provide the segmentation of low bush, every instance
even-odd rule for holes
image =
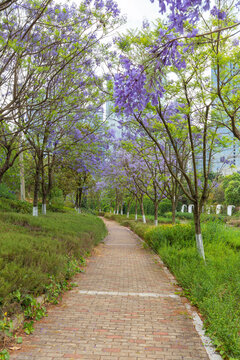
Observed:
[[[164,200],[162,200],[159,205],[159,214],[162,215],[163,215],[168,212],[171,212],[172,208],[172,205],[170,200],[166,199]]]
[[[107,219],[112,220],[116,220],[115,217],[117,216],[111,213],[105,213],[104,217]]]
[[[106,212],[100,211],[102,212],[98,212],[98,216],[100,216],[104,217],[105,213]]]
[[[97,215],[97,211],[93,209],[88,208],[84,208],[86,209],[83,209],[83,211],[89,214],[96,215]]]
[[[172,222],[172,214],[173,213],[169,212],[161,216],[158,216],[158,222],[161,224],[171,224]],[[148,222],[154,224],[154,220],[155,220],[154,216],[149,215],[146,217],[147,221]],[[176,220],[176,223],[179,223],[179,220]]]
[[[9,213],[0,213],[0,230],[1,234],[0,243],[0,300],[2,311],[16,312],[16,304],[13,300],[13,293],[18,290],[23,294],[31,294],[35,296],[41,294],[49,283],[51,277],[53,276],[57,282],[62,281],[68,276],[69,268],[69,260],[74,259],[78,260],[95,245],[104,238],[107,232],[104,224],[101,219],[91,215],[82,214],[82,215],[72,213],[68,214],[50,213],[46,216],[34,217],[25,214]]]
[[[8,188],[8,186],[3,183],[0,183],[0,198],[10,199],[15,200],[16,198],[16,197],[15,193]]]
[[[233,211],[232,218],[239,218],[240,216],[240,211],[235,211],[234,213]]]
[[[75,206],[74,202],[69,200],[65,200],[64,203],[64,204],[66,207],[74,209],[75,207]]]
[[[16,200],[4,198],[0,198],[0,211],[11,212],[15,212],[19,213],[28,214],[32,212],[32,205],[29,203],[25,201]]]
[[[155,227],[149,228],[144,235],[144,238],[151,248],[152,247],[156,251],[163,246],[175,246],[176,248],[180,248],[194,245],[194,227],[190,224],[178,224],[174,225],[163,225]]]
[[[150,226],[147,224],[133,222],[130,227],[139,237],[143,239],[145,238],[145,235],[146,231],[152,226]]]
[[[184,289],[186,294],[199,309],[205,319],[204,323],[207,330],[217,348],[225,358],[240,359],[240,341],[239,337],[240,325],[240,311],[239,307],[240,289],[239,281],[240,275],[240,254],[236,253],[222,242],[209,244],[205,242],[205,249],[207,260],[207,267],[198,257],[195,247],[186,247],[178,250],[174,247],[163,247],[159,249],[159,253],[162,259],[175,275],[178,281]]]
[[[183,220],[193,220],[193,213],[189,213],[185,212],[185,213],[180,212],[176,212],[176,218]]]
[[[204,222],[213,222],[217,221],[222,223],[226,223],[228,219],[227,218],[225,215],[221,214],[208,214],[204,213],[202,214],[201,215],[201,221]]]
[[[142,217],[140,216],[139,215],[137,221],[135,221],[135,216],[136,215],[132,214],[127,219],[126,215],[119,215],[107,213],[106,214],[105,212],[104,217],[110,220],[114,220],[118,222],[119,222],[122,226],[125,221],[133,221],[136,223],[143,223],[142,221]],[[171,217],[159,216],[158,218],[158,222],[162,224],[170,224],[172,223],[172,219]],[[154,216],[150,215],[147,215],[146,218],[146,222],[151,225],[154,224]],[[176,220],[176,223],[179,223],[179,220]],[[123,225],[126,226],[128,225]]]
[[[52,203],[48,205],[48,210],[52,212],[55,212],[64,213],[68,211],[64,208],[64,204],[62,203],[56,204],[58,203]]]
[[[124,220],[122,220],[121,223],[122,226],[128,227],[132,229],[134,226],[135,221],[134,220],[126,219]]]

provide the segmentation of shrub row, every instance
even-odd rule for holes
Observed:
[[[135,215],[131,214],[128,219],[126,216],[127,215],[119,215],[107,213],[101,213],[100,216],[103,216],[108,219],[117,221],[118,222],[121,224],[126,221],[131,221],[139,223],[142,223],[142,217],[138,215],[138,219],[139,220],[135,221]],[[170,214],[170,217],[166,216],[159,216],[158,219],[159,223],[166,224],[171,224],[172,222],[172,217]],[[147,224],[154,224],[154,216],[150,215],[148,215],[147,214],[146,219]],[[177,221],[176,219],[176,223],[179,223],[178,219]]]
[[[36,296],[44,292],[49,283],[52,276],[58,281],[62,281],[68,276],[69,266],[69,261],[74,260],[79,260],[85,254],[91,250],[93,246],[103,239],[106,234],[106,229],[104,224],[101,219],[91,215],[81,215],[73,213],[67,214],[50,213],[46,216],[34,217],[30,215],[13,213],[0,213],[0,231],[1,235],[0,242],[0,304],[3,311],[16,312],[16,304],[14,303],[12,294],[18,290],[23,294],[32,294]]]
[[[158,251],[160,247],[167,246],[175,246],[175,248],[181,248],[187,246],[194,246],[194,227],[190,224],[178,224],[174,225],[164,225],[156,227],[151,228],[145,231],[144,238],[148,244],[154,251]]]
[[[0,211],[13,212],[22,213],[27,214],[32,212],[32,205],[27,202],[21,201],[19,200],[9,199],[1,197],[0,198]]]

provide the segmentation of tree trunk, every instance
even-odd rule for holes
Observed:
[[[119,200],[118,191],[116,188],[116,199],[115,214],[118,215],[119,213]]]
[[[121,215],[123,215],[123,203],[121,203]]]
[[[77,194],[78,192],[78,198],[77,207],[77,211],[80,215],[81,211],[82,195],[83,191],[82,187],[78,187]]]
[[[75,208],[77,211],[78,203],[78,198],[79,194],[78,193],[78,188],[76,192],[75,203]]]
[[[175,224],[176,220],[176,201],[174,200],[172,200],[172,224]]]
[[[129,201],[127,207],[127,218],[129,218],[130,209],[131,201]]]
[[[205,257],[203,241],[202,236],[201,230],[200,213],[199,209],[197,205],[195,205],[194,208],[194,217],[195,231],[196,243],[199,255],[203,258],[203,259],[205,263]]]
[[[46,215],[46,206],[47,198],[46,193],[44,190],[42,193],[42,214],[45,215]]]
[[[156,227],[158,224],[158,202],[155,202],[154,205],[154,223]]]
[[[46,215],[46,209],[47,195],[47,191],[45,181],[45,174],[43,164],[42,165],[42,214],[45,215]]]
[[[21,152],[19,156],[19,160],[20,174],[20,188],[21,200],[24,201],[26,200],[25,189],[25,180],[24,167],[24,163],[23,152]]]
[[[144,211],[143,201],[143,197],[141,197],[140,204],[141,211],[142,215],[143,223],[145,224],[146,223],[146,219]]]
[[[135,221],[137,221],[138,217],[138,200],[136,197],[135,211]]]
[[[53,168],[54,167],[50,166],[48,168],[48,184],[46,192],[46,194],[50,203],[51,200],[51,193],[53,186]],[[66,200],[67,193],[65,196],[64,194],[64,199]]]
[[[36,169],[34,183],[34,191],[33,208],[33,216],[38,216],[38,196],[40,185],[40,161],[38,161],[36,165]]]
[[[46,202],[43,202],[42,205],[42,214],[45,215],[46,215]],[[45,201],[46,201],[46,200],[45,199]]]

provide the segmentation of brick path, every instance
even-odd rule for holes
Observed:
[[[50,308],[48,317],[36,323],[34,334],[25,338],[22,349],[11,354],[11,359],[21,360],[94,359],[108,360],[141,359],[174,360],[210,360],[187,312],[182,299],[175,294],[176,288],[169,280],[162,267],[157,263],[153,255],[142,248],[137,239],[128,229],[121,227],[114,222],[106,221],[110,232],[104,244],[98,247],[95,254],[89,261],[85,274],[79,274],[74,280],[79,286],[63,296],[63,300],[60,305]]]

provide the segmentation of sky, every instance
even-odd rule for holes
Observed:
[[[159,15],[159,11],[158,0],[153,3],[149,0],[115,0],[118,4],[121,11],[122,15],[127,15],[127,23],[117,30],[120,32],[124,32],[128,29],[133,29],[137,27],[141,28],[144,19],[148,19],[150,23],[156,20]],[[76,3],[80,3],[82,0],[69,0]],[[70,1],[68,0],[61,0],[62,3]]]
[[[148,19],[150,22],[156,20],[159,15],[159,13],[158,0],[156,0],[153,4],[148,0],[116,0],[116,1],[119,5],[119,7],[124,15],[126,14],[127,16],[127,24],[122,27],[123,29],[141,27],[144,19]]]

